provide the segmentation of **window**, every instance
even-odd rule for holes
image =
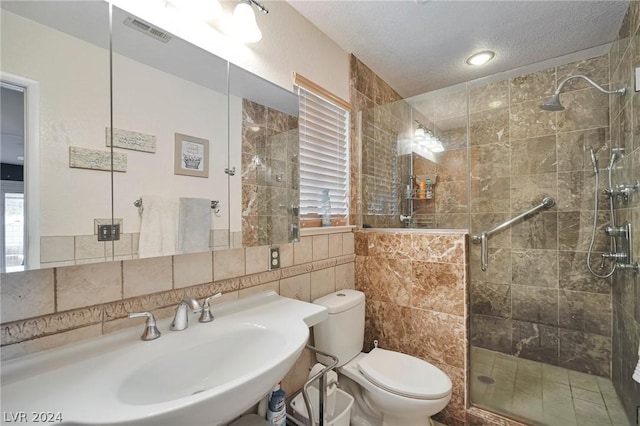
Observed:
[[[299,96],[300,182],[300,214],[303,221],[320,218],[323,190],[329,189],[332,223],[346,224],[349,211],[349,158],[348,151],[349,129],[349,104],[332,95],[297,74],[295,78]]]

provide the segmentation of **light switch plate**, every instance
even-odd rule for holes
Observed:
[[[640,92],[640,67],[636,67],[638,68],[635,68],[635,90],[636,92]]]
[[[112,224],[114,225],[118,225],[119,227],[120,232],[122,232],[123,228],[123,219],[121,218],[114,218],[113,220],[109,218],[97,218],[99,219],[94,219],[94,235],[98,235],[99,233],[99,226],[102,225],[108,225]]]
[[[120,225],[117,224],[113,225],[106,224],[98,225],[98,241],[116,241],[120,239]]]

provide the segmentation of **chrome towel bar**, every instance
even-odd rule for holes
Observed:
[[[133,202],[133,205],[138,208],[139,214],[142,214],[144,208],[142,200],[142,196]],[[219,204],[219,200],[212,200],[211,203],[211,209],[217,210],[216,209],[218,208]]]

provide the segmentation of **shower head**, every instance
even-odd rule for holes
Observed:
[[[560,111],[564,110],[564,108],[559,99],[559,92],[558,94],[554,94],[549,100],[542,105],[541,104],[541,109],[545,110],[546,111]]]
[[[607,90],[603,88],[594,81],[588,77],[583,75],[574,75],[566,78],[559,83],[557,88],[555,92],[552,96],[547,102],[540,106],[542,110],[549,111],[561,111],[565,109],[560,102],[559,98],[560,92],[562,88],[568,81],[573,79],[580,78],[585,80],[597,89],[602,92],[606,94],[625,94],[627,88],[622,88],[614,90]]]

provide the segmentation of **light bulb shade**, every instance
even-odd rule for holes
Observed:
[[[434,145],[434,146],[430,148],[431,151],[435,153],[439,153],[444,151],[444,149],[443,144],[439,141],[437,141]]]
[[[241,40],[249,43],[258,41],[262,38],[262,34],[257,24],[254,11],[250,3],[242,1],[235,8],[233,14],[232,21],[234,35]]]

